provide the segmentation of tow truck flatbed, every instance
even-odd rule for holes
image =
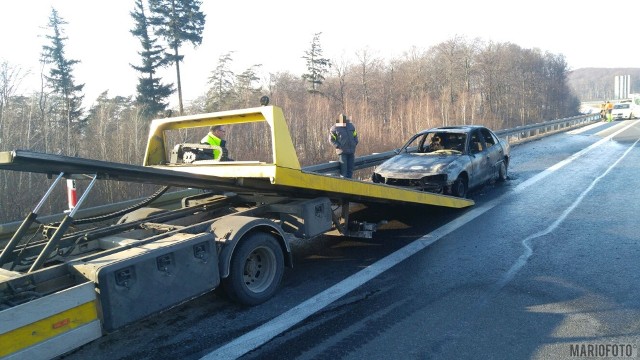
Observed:
[[[256,165],[248,162],[230,163],[226,164],[207,162],[189,166],[155,166],[151,167],[118,163],[22,150],[15,150],[7,152],[0,152],[0,169],[55,175],[63,171],[67,176],[84,174],[94,176],[98,179],[160,185],[235,192],[263,192],[285,196],[313,198],[319,196],[324,196],[365,203],[413,203],[458,208],[474,205],[472,200],[437,194],[428,193],[386,185],[308,172],[301,169],[282,168],[275,165]],[[224,167],[222,172],[211,171],[214,166]],[[254,176],[258,174],[271,173],[276,176]],[[240,172],[245,173],[244,177],[230,176]],[[212,175],[220,172],[221,176]]]

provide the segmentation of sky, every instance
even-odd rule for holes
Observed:
[[[373,56],[386,60],[397,58],[413,49],[424,50],[454,38],[513,43],[523,48],[537,48],[544,52],[564,55],[571,70],[592,67],[640,67],[638,47],[629,48],[628,40],[635,39],[633,25],[640,17],[640,0],[580,1],[556,0],[519,1],[513,0],[446,0],[438,2],[422,0],[367,1],[325,0],[316,2],[295,0],[256,1],[252,0],[203,0],[200,9],[207,15],[202,44],[196,48],[186,43],[180,51],[186,56],[181,66],[183,97],[186,103],[206,93],[211,72],[217,66],[219,57],[233,51],[233,70],[238,74],[255,64],[261,64],[264,74],[287,71],[298,76],[305,72],[304,52],[309,49],[315,33],[321,33],[320,41],[325,57],[336,63],[357,63],[356,53],[365,50]],[[140,41],[129,33],[134,26],[130,13],[134,8],[134,0],[8,0],[0,2],[0,63],[4,62],[26,74],[16,93],[27,94],[39,88],[39,57],[46,39],[48,19],[53,6],[67,23],[63,28],[68,39],[65,44],[68,59],[81,60],[73,69],[77,85],[84,83],[85,103],[89,107],[101,93],[108,90],[110,97],[135,95],[138,74],[129,64],[139,64]],[[160,74],[166,82],[175,82],[175,68],[171,67]],[[171,99],[171,106],[177,106],[177,95]]]

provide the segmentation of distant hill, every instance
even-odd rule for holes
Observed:
[[[589,101],[599,101],[610,100],[614,98],[614,92],[615,76],[619,76],[630,75],[631,93],[640,93],[640,68],[582,68],[571,71],[568,76],[568,84],[575,94],[582,102]]]

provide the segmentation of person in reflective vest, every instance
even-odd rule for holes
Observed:
[[[215,125],[210,128],[208,134],[201,140],[201,144],[208,144],[215,147],[219,147],[222,149],[214,148],[213,151],[213,160],[227,161],[232,160],[228,158],[228,152],[226,148],[226,141],[224,138],[226,135],[226,129],[224,125]]]
[[[353,174],[356,147],[358,143],[358,135],[355,127],[345,114],[340,114],[338,119],[335,124],[331,127],[329,139],[331,143],[335,148],[336,153],[339,157],[340,169],[341,176],[345,178],[351,178]]]
[[[612,115],[613,103],[607,101],[605,106],[606,108],[606,120],[609,122],[613,121],[612,120]]]

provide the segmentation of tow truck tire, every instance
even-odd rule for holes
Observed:
[[[265,302],[275,293],[281,281],[284,271],[284,259],[282,251],[274,235],[259,232],[251,234],[246,238],[241,240],[231,259],[229,276],[221,281],[227,296],[232,300],[245,305],[255,305]]]

